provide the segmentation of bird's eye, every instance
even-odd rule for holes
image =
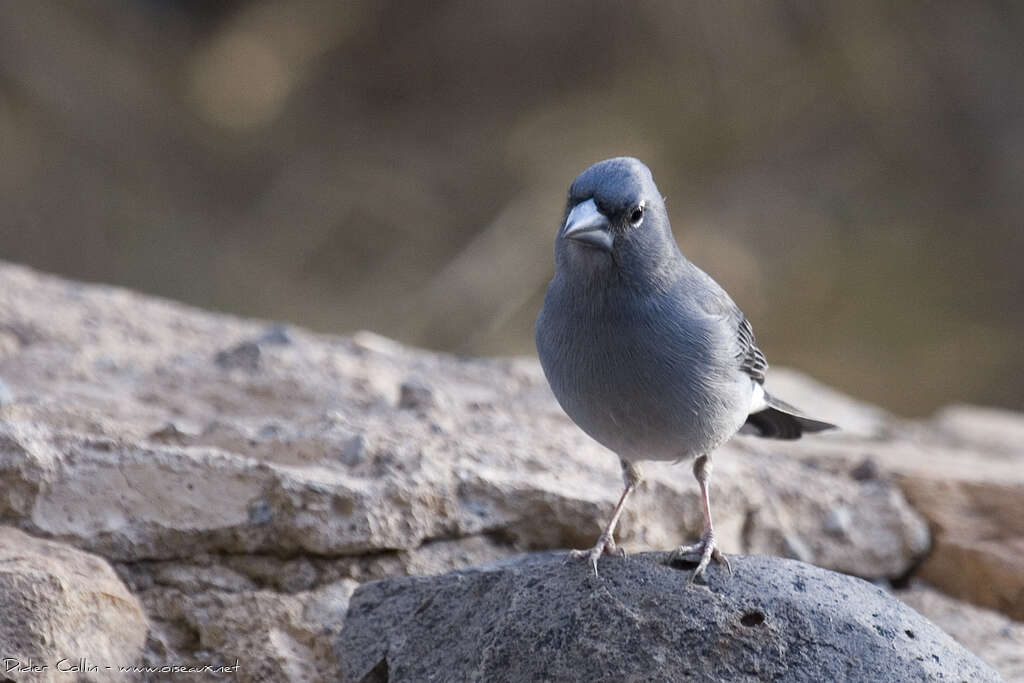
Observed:
[[[641,222],[643,218],[644,210],[643,205],[639,205],[633,209],[630,215],[629,220],[633,227],[637,227]]]

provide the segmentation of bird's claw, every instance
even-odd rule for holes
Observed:
[[[725,555],[718,549],[715,537],[713,532],[709,531],[703,534],[700,541],[694,544],[681,546],[670,555],[669,563],[690,554],[699,554],[700,560],[690,580],[694,584],[698,579],[703,577],[705,571],[711,560],[726,567],[731,575],[732,571],[731,565]]]
[[[580,559],[584,558],[588,560],[592,566],[596,578],[598,574],[597,560],[603,555],[617,556],[622,558],[626,558],[626,554],[625,550],[617,545],[612,536],[602,533],[597,542],[592,548],[585,550],[570,550],[566,557],[566,561],[573,559]]]

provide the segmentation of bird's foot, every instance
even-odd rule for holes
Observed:
[[[670,555],[669,562],[682,558],[687,555],[695,554],[699,555],[699,562],[691,579],[691,583],[696,581],[703,576],[705,570],[712,559],[723,565],[732,573],[731,565],[725,555],[721,553],[717,546],[716,540],[713,531],[706,531],[699,542],[691,545],[680,546]]]
[[[568,554],[566,560],[586,558],[589,561],[593,568],[596,577],[598,574],[597,563],[599,558],[603,555],[610,555],[625,558],[626,554],[625,550],[617,545],[612,535],[608,534],[602,533],[594,547],[587,550],[571,550]]]

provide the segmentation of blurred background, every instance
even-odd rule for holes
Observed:
[[[532,325],[552,269],[552,243],[570,181],[589,164],[612,155],[637,155],[651,167],[667,203],[682,250],[726,287],[750,318],[772,364],[796,366],[835,386],[906,415],[921,415],[956,400],[1024,409],[1024,266],[1024,5],[1013,2],[783,2],[625,3],[618,1],[261,2],[240,0],[0,1],[0,257],[76,278],[112,283],[238,314],[285,320],[332,333],[367,328],[409,343],[464,354],[533,354]]]

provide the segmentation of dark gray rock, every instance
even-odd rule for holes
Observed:
[[[664,552],[601,560],[598,578],[587,563],[548,553],[494,566],[431,577],[406,577],[365,584],[354,593],[336,651],[343,681],[526,681],[549,680],[612,681],[971,681],[998,681],[1000,676],[929,621],[876,586],[862,580],[795,561],[764,556],[730,557],[735,574],[713,565],[708,572],[708,585],[690,584],[690,566],[667,565]]]
[[[436,398],[432,389],[425,383],[413,380],[409,380],[400,384],[398,407],[401,409],[425,410],[434,406],[436,402]]]
[[[260,365],[261,353],[259,345],[252,341],[244,341],[229,349],[218,351],[214,359],[216,364],[224,370],[239,369],[251,371],[259,369]]]
[[[282,323],[273,323],[264,328],[263,334],[257,339],[256,343],[261,344],[285,346],[291,345],[293,341],[287,325]]]

